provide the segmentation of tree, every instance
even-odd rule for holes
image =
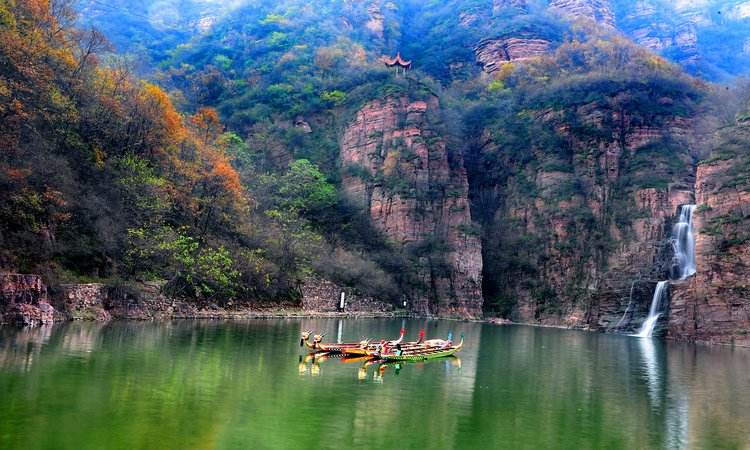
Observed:
[[[278,180],[275,197],[276,203],[281,209],[308,216],[332,206],[336,201],[337,197],[335,187],[327,182],[326,178],[314,164],[307,160],[301,159],[291,163],[288,171]]]
[[[201,137],[204,145],[214,141],[222,130],[218,113],[214,108],[202,107],[190,118],[191,122],[197,129],[199,137]]]

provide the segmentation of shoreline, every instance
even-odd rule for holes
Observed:
[[[104,324],[116,322],[133,322],[137,323],[150,322],[193,321],[221,321],[225,322],[251,320],[292,319],[410,319],[453,321],[475,323],[481,323],[499,326],[517,326],[575,331],[596,334],[636,338],[633,336],[621,333],[613,333],[587,328],[556,325],[514,322],[505,319],[489,318],[478,319],[447,317],[435,317],[415,315],[403,310],[393,311],[358,311],[342,312],[320,311],[305,311],[301,309],[291,309],[280,308],[267,310],[217,311],[196,311],[191,314],[183,314],[161,315],[153,317],[131,317],[115,316],[105,320],[96,320],[84,318],[66,317],[56,317],[54,321],[28,325],[4,321],[0,323],[0,329],[9,328],[19,330],[72,323],[81,323]],[[698,345],[708,347],[716,347],[750,349],[750,345],[732,342],[686,341],[665,336],[652,339],[658,342]]]

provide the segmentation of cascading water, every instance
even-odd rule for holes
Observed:
[[[625,311],[623,315],[617,323],[614,328],[617,329],[622,325],[629,313],[633,302],[633,292],[636,284],[638,280],[632,282],[630,291],[629,300],[628,304]]]
[[[643,323],[639,331],[635,336],[640,337],[650,337],[652,336],[657,323],[662,314],[662,307],[668,289],[669,281],[660,281],[657,285],[652,301],[647,319]]]
[[[680,207],[678,222],[673,226],[671,241],[674,249],[676,265],[673,275],[677,280],[683,280],[696,273],[695,252],[695,241],[692,220],[696,205],[684,205]],[[666,298],[670,281],[666,280],[658,283],[653,297],[648,316],[635,336],[640,337],[651,337],[659,319],[663,313],[663,308],[666,304]]]
[[[683,205],[680,209],[679,219],[673,228],[673,235],[672,240],[677,266],[677,278],[682,280],[687,278],[696,273],[695,254],[695,243],[692,220],[696,205]]]

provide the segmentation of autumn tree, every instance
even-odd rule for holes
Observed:
[[[218,113],[214,108],[202,107],[190,118],[192,124],[196,129],[199,137],[202,139],[203,145],[207,145],[211,142],[215,141],[222,130]]]

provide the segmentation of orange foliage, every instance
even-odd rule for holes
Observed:
[[[50,16],[50,5],[48,0],[22,0],[18,2],[20,6],[27,10],[31,14],[34,19],[39,20],[49,20]]]
[[[223,152],[215,151],[209,151],[209,161],[212,167],[210,177],[214,178],[233,199],[234,201],[241,202],[243,197],[243,187],[238,173],[231,164],[229,159]]]
[[[218,135],[221,130],[221,125],[218,113],[214,108],[206,107],[201,107],[190,119],[192,124],[196,127],[202,138],[204,144],[208,144],[209,140],[214,140]]]
[[[181,117],[173,105],[166,93],[157,85],[150,83],[145,83],[141,94],[143,102],[155,109],[159,115],[156,119],[160,121],[163,126],[168,137],[173,141],[178,141],[186,136],[186,131],[183,125]]]

